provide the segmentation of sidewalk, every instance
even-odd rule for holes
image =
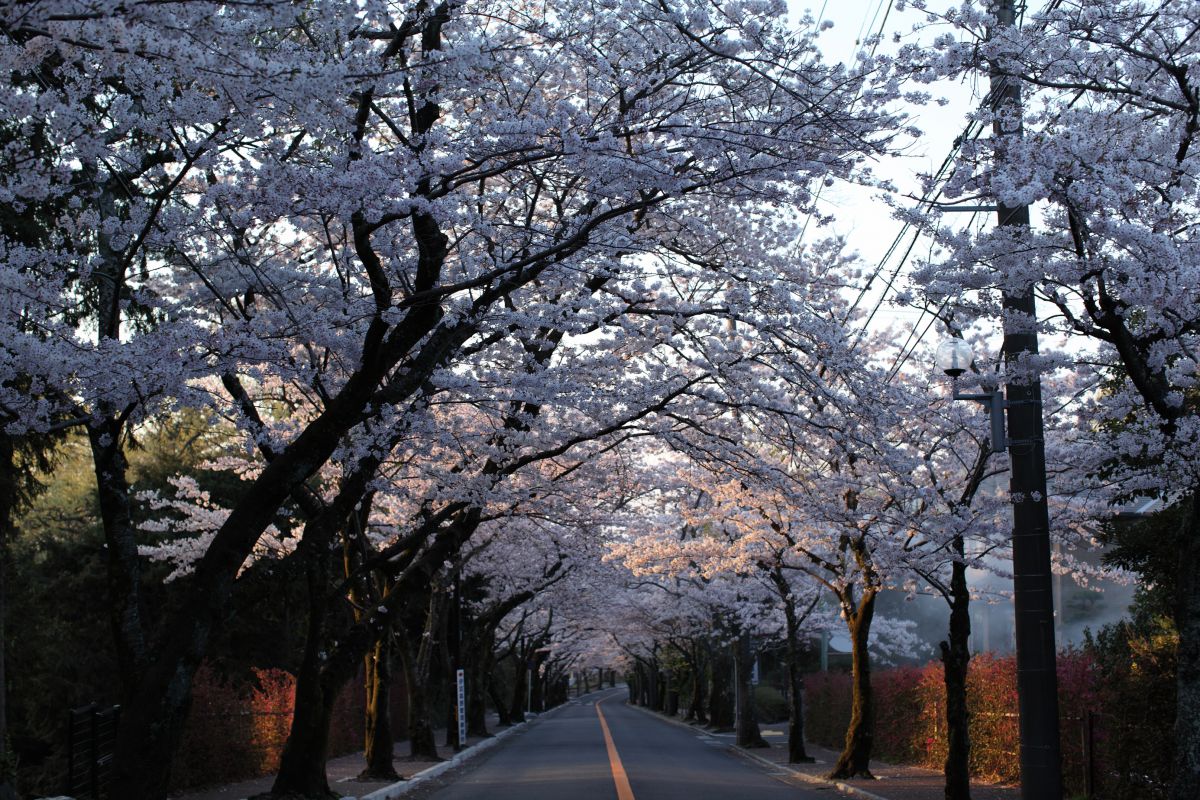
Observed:
[[[826,777],[839,755],[837,751],[811,744],[806,745],[808,755],[817,760],[812,764],[787,764],[787,743],[785,725],[763,725],[761,732],[769,744],[769,748],[744,749],[734,746],[734,733],[706,733],[710,737],[725,743],[729,749],[749,759],[777,769],[785,770],[807,782],[837,788],[847,794],[867,800],[944,800],[944,777],[940,771],[914,766],[890,764],[872,759],[871,770],[877,780],[856,779],[831,782]],[[1018,787],[972,782],[971,792],[972,800],[1020,800],[1020,791]],[[673,723],[700,731],[706,729],[641,708]]]
[[[895,765],[872,759],[871,770],[877,780],[854,779],[836,782],[839,788],[853,795],[866,798],[870,796],[884,800],[943,800],[945,783],[942,772],[921,767],[905,765]],[[788,770],[809,781],[830,784],[826,776],[838,758],[839,752],[811,744],[806,745],[807,753],[817,761],[810,764],[787,764],[787,747],[786,732],[775,727],[764,726],[762,733],[772,747],[738,751],[756,760],[765,761]],[[1020,792],[1019,787],[1001,786],[972,781],[971,800],[1019,800]],[[728,734],[728,739],[732,747],[733,735]]]

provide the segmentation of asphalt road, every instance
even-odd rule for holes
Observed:
[[[420,793],[422,800],[663,800],[831,800],[837,792],[812,788],[778,770],[773,771],[730,752],[724,743],[700,731],[681,727],[625,705],[626,692],[622,689],[599,694],[546,715],[461,770],[448,776],[445,785]]]

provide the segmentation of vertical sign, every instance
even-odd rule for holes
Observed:
[[[458,741],[459,747],[465,747],[467,736],[467,727],[465,701],[465,673],[463,669],[458,669],[456,674],[457,682],[457,707]]]

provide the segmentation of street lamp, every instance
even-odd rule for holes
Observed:
[[[935,362],[953,381],[953,398],[983,403],[990,410],[993,452],[1010,452],[1010,500],[1013,512],[1012,561],[1020,740],[1021,792],[1023,800],[1062,800],[1053,595],[1040,385],[1038,379],[1008,382],[1006,398],[991,375],[981,381],[982,394],[961,394],[956,380],[973,365],[971,350],[961,339],[955,339],[938,346]],[[1020,341],[1021,334],[1006,332],[1004,349],[1011,363],[1023,354],[1037,353],[1035,337],[1031,342]],[[1032,314],[1032,299],[1030,295],[1028,313]]]
[[[958,378],[972,366],[973,354],[969,345],[963,339],[953,338],[940,344],[935,353],[935,361],[938,367],[952,379],[952,395],[954,400],[968,400],[982,403],[989,411],[991,427],[991,452],[1003,452],[1007,447],[1005,428],[1004,412],[1007,406],[1003,393],[994,377],[985,373],[981,376],[980,385],[983,393],[965,394],[958,391]]]

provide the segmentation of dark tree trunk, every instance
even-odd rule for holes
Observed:
[[[6,642],[5,621],[7,610],[7,588],[6,579],[9,566],[8,538],[15,514],[18,479],[14,443],[10,436],[0,430],[0,800],[13,800],[17,797],[15,787],[15,775],[9,774],[8,767],[11,762],[8,750],[6,659]]]
[[[866,589],[856,609],[847,609],[846,618],[852,644],[852,684],[853,694],[851,716],[842,753],[828,777],[832,779],[843,779],[855,777],[873,778],[869,766],[873,742],[873,728],[874,716],[870,678],[870,667],[868,642],[876,595],[875,589]]]
[[[431,718],[431,710],[428,695],[428,684],[421,682],[414,677],[409,684],[409,702],[408,729],[410,744],[410,756],[415,760],[423,760],[440,761]],[[405,669],[406,677],[410,670]]]
[[[365,768],[359,777],[364,780],[398,780],[399,776],[394,767],[394,736],[391,721],[391,661],[392,653],[390,629],[385,629],[365,660],[366,686],[366,695],[364,745]]]
[[[943,663],[946,694],[946,725],[948,750],[944,769],[946,800],[970,800],[970,783],[969,764],[970,752],[969,713],[967,703],[967,677],[970,658],[969,639],[971,630],[969,611],[970,596],[966,580],[966,565],[961,559],[964,552],[963,538],[959,536],[954,539],[952,546],[958,558],[953,562],[950,589],[951,608],[948,640],[940,643],[941,659]]]
[[[732,665],[727,646],[718,646],[710,649],[709,654],[710,673],[709,704],[708,718],[710,728],[720,731],[732,730],[734,725],[734,712],[732,694]]]
[[[803,696],[804,698],[804,684],[802,670],[802,660],[803,656],[800,640],[800,620],[790,593],[786,592],[784,605],[785,617],[786,672],[789,710],[788,741],[788,763],[812,763],[815,759],[807,754],[805,744]]]
[[[1200,783],[1200,492],[1194,492],[1186,501],[1190,506],[1185,512],[1178,564],[1175,620],[1179,638],[1177,668],[1177,706],[1175,728],[1175,772],[1170,796],[1172,800],[1185,800],[1195,797]]]
[[[680,695],[678,687],[675,682],[676,680],[674,673],[666,673],[666,699],[664,711],[669,716],[674,717],[678,715],[679,709],[679,699]]]
[[[532,672],[531,679],[532,680],[530,701],[533,711],[539,714],[544,712],[546,708],[546,698],[547,680],[548,676],[543,674],[540,663],[535,662]]]
[[[97,494],[105,540],[108,594],[110,601],[110,618],[121,675],[123,705],[127,705],[140,684],[146,667],[145,612],[141,595],[141,569],[134,524],[132,520],[126,458],[122,448],[122,423],[111,418],[87,426],[97,484]]]
[[[279,769],[270,791],[258,798],[313,798],[319,800],[335,800],[341,796],[330,789],[326,772],[329,732],[336,694],[318,677],[297,681],[296,700],[293,720],[288,739],[281,757]],[[304,672],[316,671],[309,667]]]
[[[690,692],[688,708],[684,720],[701,724],[707,724],[708,720],[705,714],[705,672],[701,648],[692,645],[692,656],[689,660],[690,676]]]
[[[749,632],[742,631],[738,636],[733,645],[736,680],[737,684],[736,699],[736,726],[735,745],[746,748],[764,748],[769,746],[761,735],[754,706],[752,675],[754,659]]]
[[[469,656],[470,664],[467,670],[467,693],[466,704],[468,736],[488,738],[486,698],[488,694],[493,658],[492,647],[482,645],[474,649],[473,655]]]
[[[513,691],[509,708],[510,718],[515,721],[524,721],[530,694],[528,657],[523,649],[514,653],[514,676]]]
[[[329,637],[329,585],[331,578],[331,544],[337,523],[336,513],[328,510],[306,524],[302,543],[309,599],[308,621],[304,656],[297,679],[293,718],[276,777],[270,792],[259,797],[337,798],[329,786],[325,768],[328,755],[329,728],[339,685],[334,675],[329,672],[325,654]]]
[[[449,643],[449,637],[456,635],[447,627],[442,638],[443,644],[439,647],[441,672],[443,676],[442,683],[444,688],[447,692],[447,702],[445,706],[445,731],[444,746],[458,750],[466,744],[458,741],[457,675],[456,673],[457,665],[454,660]]]
[[[429,600],[428,611],[420,640],[415,647],[407,634],[401,637],[401,654],[408,695],[408,730],[411,758],[439,761],[432,720],[430,675],[433,650],[436,645],[434,634],[440,627],[441,597],[435,588]]]
[[[498,714],[498,724],[501,726],[512,726],[514,718],[507,703],[506,703],[501,695],[499,688],[494,680],[488,680],[486,689]]]
[[[343,391],[289,449],[266,466],[216,534],[190,580],[186,599],[161,629],[165,632],[128,703],[124,705],[115,743],[110,793],[115,797],[160,800],[168,795],[170,766],[189,709],[193,677],[207,651],[211,635],[225,613],[238,570],[279,507],[302,481],[320,467],[337,445],[345,423],[340,419],[351,419],[362,407],[365,396],[357,396],[351,389],[363,383],[363,377],[352,378]]]

